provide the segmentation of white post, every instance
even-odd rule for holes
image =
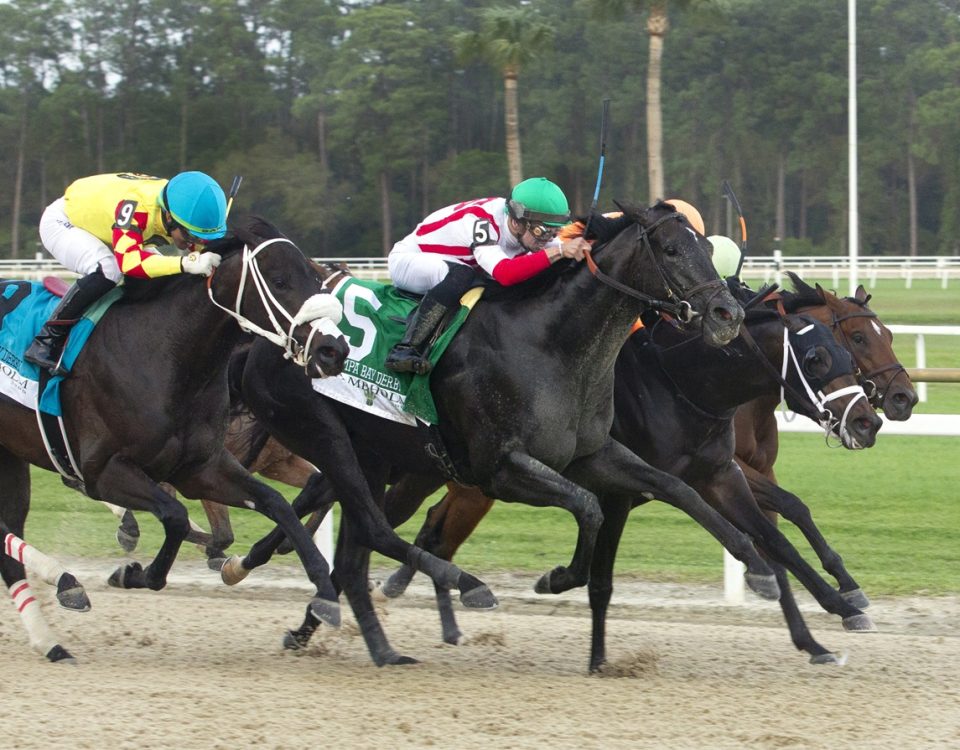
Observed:
[[[773,250],[774,270],[774,281],[778,287],[782,285],[782,276],[781,272],[782,266],[782,252],[778,249]]]
[[[916,358],[916,368],[921,369],[926,368],[925,345],[925,339],[923,334],[917,334],[915,346]],[[914,383],[918,395],[919,401],[924,404],[927,400],[927,384],[925,381]]]
[[[849,208],[848,235],[850,267],[849,272],[849,295],[854,297],[858,284],[858,205],[857,200],[858,196],[857,183],[858,177],[857,144],[856,28],[856,0],[848,0],[848,162],[849,166],[848,181],[848,204]]]
[[[744,576],[746,569],[745,565],[734,557],[724,548],[723,554],[724,564],[724,597],[726,602],[730,604],[743,604],[745,600],[745,585]]]
[[[334,510],[332,507],[319,526],[313,537],[314,542],[321,554],[327,562],[332,572],[334,565],[334,541],[333,537],[334,515]]]

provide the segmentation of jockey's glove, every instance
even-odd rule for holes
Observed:
[[[194,251],[181,258],[181,270],[186,273],[208,276],[212,274],[214,269],[221,263],[221,255],[211,252],[200,252]]]

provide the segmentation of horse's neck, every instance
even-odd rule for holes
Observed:
[[[703,410],[717,414],[733,409],[758,397],[779,394],[779,383],[740,336],[725,348],[709,347],[698,337],[661,350],[661,365],[669,378],[675,383],[681,394]],[[763,355],[776,370],[780,370],[783,354],[783,326],[778,320],[746,324]]]

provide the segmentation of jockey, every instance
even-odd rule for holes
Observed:
[[[39,225],[40,238],[45,248],[67,268],[82,276],[68,291],[25,353],[25,359],[57,375],[66,375],[59,363],[66,337],[85,309],[115,286],[124,275],[140,278],[154,278],[183,272],[209,276],[220,261],[219,254],[202,252],[207,241],[223,237],[226,230],[226,200],[223,190],[212,178],[200,171],[182,172],[169,180],[136,173],[103,174],[79,179],[70,184],[62,196],[45,209]],[[189,251],[187,256],[163,256],[156,248],[172,241],[177,249]]]
[[[398,288],[425,296],[408,322],[403,338],[388,354],[385,365],[389,370],[424,374],[432,368],[427,358],[427,341],[447,312],[457,304],[461,296],[485,276],[506,287],[536,276],[562,257],[582,261],[589,244],[580,236],[564,240],[557,238],[558,229],[569,221],[568,200],[557,185],[543,177],[526,179],[514,186],[508,198],[490,197],[463,202],[437,210],[429,215],[408,235],[394,245],[388,257],[388,266],[394,285]]]

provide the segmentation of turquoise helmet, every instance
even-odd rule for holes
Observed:
[[[222,238],[226,232],[226,197],[220,185],[207,174],[197,171],[188,171],[175,175],[165,186],[160,197],[161,206],[171,215],[173,222],[182,227],[191,235],[200,239],[209,240]]]
[[[515,219],[539,222],[549,226],[561,226],[567,224],[570,218],[568,202],[562,190],[554,183],[542,176],[525,180],[514,186],[507,201],[507,208],[511,217]]]

